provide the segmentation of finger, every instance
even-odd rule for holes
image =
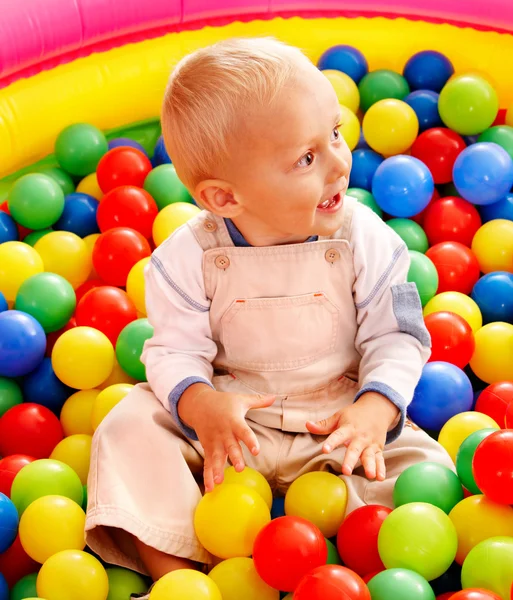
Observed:
[[[353,426],[349,425],[345,425],[340,427],[331,433],[326,440],[323,445],[323,452],[328,453],[352,440],[354,436],[354,430]]]
[[[236,438],[234,437],[225,442],[225,449],[230,460],[234,468],[237,472],[241,472],[244,468],[245,464],[240,445]]]
[[[331,433],[338,427],[339,417],[336,413],[328,418],[316,422],[308,421],[306,422],[306,426],[309,431],[314,434],[321,435],[325,434],[326,435]]]
[[[205,490],[207,493],[212,491],[214,488],[214,482],[213,473],[210,460],[206,452],[204,463],[203,475]]]
[[[361,455],[361,462],[364,469],[365,474],[368,479],[373,480],[376,478],[377,468],[377,455],[376,448],[370,447],[366,448]]]
[[[386,478],[386,468],[384,456],[383,451],[379,450],[376,454],[376,458],[377,480],[380,481],[384,481]]]
[[[256,436],[252,429],[245,422],[237,428],[234,432],[237,438],[242,441],[251,453],[251,454],[256,455],[259,453],[260,447]]]
[[[272,405],[276,399],[276,395],[246,395],[244,398],[248,410],[268,407]]]
[[[347,449],[344,459],[342,467],[342,473],[346,475],[351,475],[364,450],[366,449],[367,445],[364,439],[360,436],[353,438]]]
[[[224,478],[224,471],[226,463],[227,454],[222,445],[220,448],[216,448],[212,454],[212,466],[213,480],[215,484],[219,484],[223,482]]]

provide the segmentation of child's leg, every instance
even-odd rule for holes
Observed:
[[[139,556],[152,579],[156,581],[166,574],[179,569],[197,569],[199,564],[190,560],[166,554],[141,542],[138,538],[134,537],[133,540]]]

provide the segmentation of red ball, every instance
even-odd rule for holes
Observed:
[[[0,419],[0,455],[7,457],[14,454],[22,454],[31,456],[37,459],[48,458],[55,447],[64,437],[62,428],[59,419],[47,408],[41,405],[32,403],[23,403],[10,408]]]
[[[126,185],[113,189],[104,196],[98,207],[97,215],[97,219],[100,230],[103,232],[116,227],[126,227],[134,229],[140,233],[146,238],[152,237],[152,229],[153,223],[158,213],[158,207],[150,194],[141,188]]]
[[[488,590],[480,589],[465,589],[453,594],[450,598],[450,600],[501,600],[501,597],[494,593]]]
[[[493,121],[492,126],[503,125],[507,124],[506,123],[505,118],[506,120],[506,114],[508,109],[499,109],[499,110],[496,117],[494,123]],[[513,600],[513,596],[512,595],[512,600]]]
[[[461,198],[460,197],[448,197],[442,198],[428,205],[425,213],[423,226],[429,242],[431,246],[446,241],[451,241],[458,242],[466,246],[470,247],[475,234],[482,224],[481,218],[476,207]]]
[[[505,420],[505,424],[506,428],[511,429],[513,429],[513,403],[511,403],[508,407],[506,411]]]
[[[491,434],[478,445],[474,455],[472,468],[477,487],[492,501],[502,504],[513,504],[513,430],[499,430]]]
[[[513,381],[502,381],[490,385],[482,391],[476,403],[475,410],[485,414],[494,419],[501,428],[508,427],[505,422],[507,410],[511,406],[513,406]]]
[[[132,185],[142,188],[146,177],[152,169],[151,163],[148,157],[138,149],[126,146],[123,146],[114,148],[106,153],[99,162],[96,173],[99,186],[105,194],[117,187],[127,185]]]
[[[75,290],[76,300],[77,307],[78,305],[85,294],[87,294],[90,290],[107,285],[106,283],[99,279],[92,279],[87,281],[80,286]]]
[[[371,600],[370,591],[362,579],[355,573],[346,567],[338,565],[323,565],[314,569],[302,578],[294,592],[294,600]]]
[[[92,327],[102,332],[107,336],[114,346],[120,333],[125,326],[137,319],[137,310],[133,302],[125,291],[112,286],[102,286],[91,290],[83,297],[77,307],[76,314],[76,318],[78,326],[87,326]]]
[[[382,523],[392,510],[384,506],[378,505],[368,505],[359,508],[350,513],[343,522],[339,529],[337,536],[337,546],[339,554],[344,564],[359,575],[363,576],[373,572],[379,572],[385,568],[379,556],[378,549],[378,536]]]
[[[151,248],[146,238],[133,229],[117,227],[101,234],[96,241],[92,256],[93,266],[101,279],[111,286],[125,287],[128,275],[132,267],[140,260],[151,255]]]
[[[425,316],[425,324],[431,336],[432,346],[430,361],[441,361],[451,363],[462,369],[468,364],[475,350],[475,342],[473,332],[469,324],[460,316],[451,312],[441,311]]]
[[[467,295],[471,293],[472,289],[479,279],[480,275],[480,267],[477,259],[471,250],[466,246],[458,242],[447,241],[435,245],[426,252],[426,256],[431,259],[437,270],[439,278],[438,294],[449,291],[459,292]]]
[[[0,462],[0,493],[2,493],[9,497],[11,492],[12,482],[19,471],[25,466],[36,460],[33,457],[20,454],[14,454],[1,459]]]
[[[69,321],[64,327],[57,331],[47,334],[47,345],[45,353],[47,357],[51,357],[54,345],[62,333],[76,327],[77,325],[75,317],[71,317]]]
[[[292,516],[284,516],[273,520],[260,531],[255,541],[253,551],[253,558],[256,570],[262,579],[273,588],[283,591],[293,591],[304,576],[316,567],[326,564],[327,556],[327,545],[320,529],[309,521],[300,517]]]
[[[365,583],[368,584],[373,578],[384,570],[384,569],[370,573],[366,575],[362,578]]]
[[[447,592],[443,594],[436,597],[436,600],[448,600],[452,598],[454,596],[455,592]]]
[[[465,142],[462,137],[450,129],[438,127],[427,130],[420,134],[413,144],[411,150],[412,156],[419,159],[426,164],[432,174],[435,184],[442,184],[451,182],[453,169],[454,164],[459,154],[467,147]]]
[[[37,573],[41,566],[28,556],[22,546],[19,535],[18,535],[13,543],[4,553],[0,554],[0,572],[5,578],[9,587],[14,586],[21,578],[33,573]]]

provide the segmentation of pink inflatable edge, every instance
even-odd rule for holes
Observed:
[[[235,20],[269,19],[276,17],[302,16],[307,18],[323,16],[372,16],[403,17],[438,22],[445,22],[464,27],[513,33],[513,0],[494,0],[467,2],[459,0],[389,0],[385,6],[382,0],[268,0],[264,2],[256,0],[135,0],[56,0],[6,0],[0,20],[0,87],[4,87],[18,78],[30,76],[40,71],[91,53],[175,31],[212,25],[222,25]]]

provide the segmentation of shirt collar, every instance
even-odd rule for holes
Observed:
[[[226,226],[234,246],[239,247],[251,247],[251,243],[250,245],[231,219],[224,219]],[[312,236],[306,240],[305,243],[313,242],[318,240],[318,236]]]

